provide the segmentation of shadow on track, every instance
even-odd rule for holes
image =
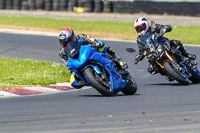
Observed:
[[[78,96],[85,97],[105,97],[107,96],[97,95],[80,95]],[[112,97],[125,96],[137,96],[142,94],[127,95],[121,94],[116,94],[118,95],[109,96]]]
[[[190,85],[182,85],[178,83],[154,83],[152,84],[144,84],[146,85],[150,85],[155,86],[153,85],[157,86],[161,86],[159,85],[166,86],[185,86],[194,85],[191,83],[188,84]]]

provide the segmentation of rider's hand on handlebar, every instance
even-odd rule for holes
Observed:
[[[68,59],[67,55],[64,55],[63,53],[64,49],[61,49],[59,52],[59,56],[66,61],[68,60]]]
[[[155,33],[152,35],[152,39],[155,40],[156,40],[160,37],[159,34]]]
[[[136,60],[134,62],[136,66],[139,61],[137,60]]]
[[[99,48],[103,46],[103,43],[101,41],[97,41],[97,40],[93,42],[93,46],[94,45]]]

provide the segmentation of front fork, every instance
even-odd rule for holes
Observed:
[[[171,61],[174,61],[170,55],[166,52],[167,53],[165,53],[167,58]],[[163,69],[164,69],[164,66],[159,62],[155,62]]]

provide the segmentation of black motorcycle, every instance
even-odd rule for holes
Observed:
[[[157,65],[158,71],[161,75],[166,76],[169,81],[177,80],[179,83],[183,85],[187,85],[189,84],[189,80],[193,83],[199,83],[200,81],[200,72],[197,67],[197,63],[196,63],[185,57],[182,54],[179,50],[179,47],[173,48],[174,47],[170,47],[170,41],[166,39],[165,38],[159,41],[155,39],[153,34],[149,34],[148,41],[146,41],[148,47],[145,51],[144,56],[145,54],[150,62],[154,62]],[[127,48],[126,51],[131,53],[135,52],[135,50],[131,48]]]

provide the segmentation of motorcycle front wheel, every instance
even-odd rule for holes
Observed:
[[[182,85],[188,85],[189,83],[189,82],[185,77],[181,75],[181,73],[175,70],[170,63],[171,62],[166,62],[163,64],[165,73],[172,77]]]
[[[96,75],[96,72],[90,67],[89,67],[84,70],[84,74],[89,81],[92,86],[100,93],[104,96],[112,96],[113,94],[113,90],[111,88],[107,87],[106,87],[99,81],[97,79],[95,75]]]

